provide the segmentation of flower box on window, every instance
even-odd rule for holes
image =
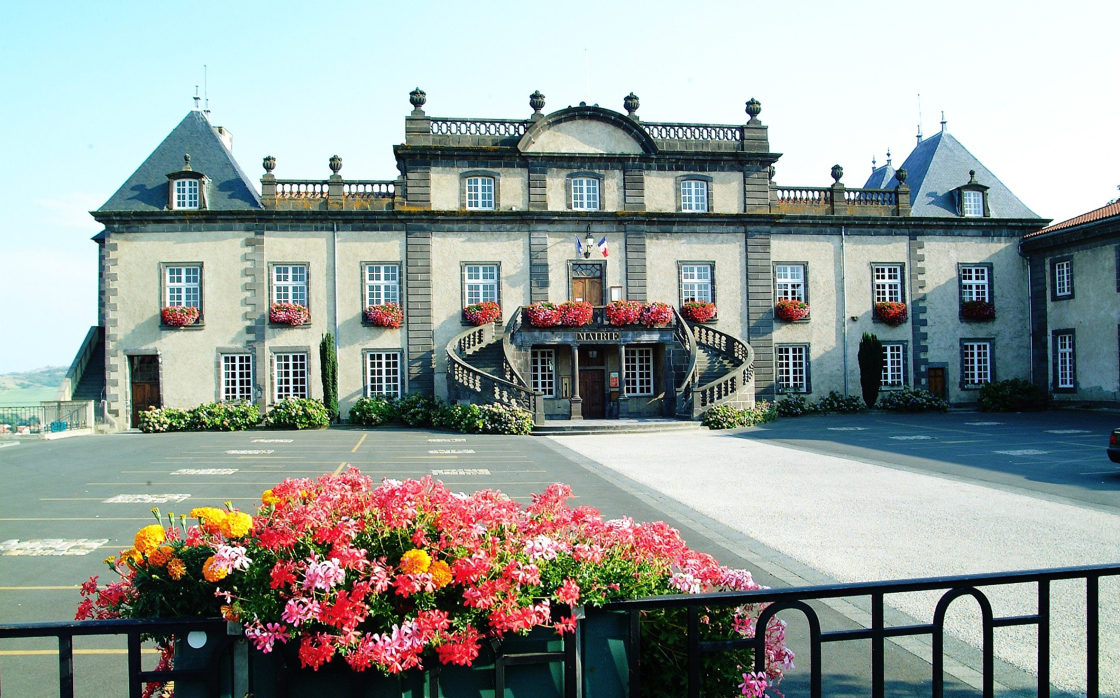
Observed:
[[[650,302],[643,306],[641,314],[640,322],[648,327],[664,326],[670,323],[673,318],[673,310],[669,305],[659,302]]]
[[[403,310],[399,304],[395,303],[387,303],[367,307],[364,312],[365,317],[368,322],[375,326],[395,329],[400,327],[403,321]]]
[[[309,321],[310,317],[308,308],[299,304],[283,302],[272,303],[269,314],[270,321],[274,323],[296,326],[304,325]]]
[[[605,307],[605,314],[608,322],[614,326],[624,326],[638,323],[641,317],[643,305],[640,301],[621,300],[612,302]]]
[[[789,322],[794,322],[802,320],[808,317],[810,313],[810,307],[805,302],[791,299],[784,299],[778,301],[776,305],[776,314],[779,319]]]
[[[198,308],[191,306],[166,306],[161,311],[161,317],[163,324],[172,327],[182,327],[195,324],[199,318],[200,314]]]
[[[685,318],[694,322],[703,323],[715,317],[717,310],[715,304],[707,301],[688,301],[682,305],[682,314]]]
[[[983,322],[994,320],[996,315],[994,304],[987,301],[974,300],[963,302],[961,308],[962,315],[966,320]]]
[[[560,325],[570,327],[578,327],[590,324],[593,316],[593,307],[590,302],[582,301],[569,301],[560,304],[557,308]]]
[[[875,314],[881,321],[890,326],[894,327],[903,324],[908,318],[908,312],[906,303],[896,302],[881,302],[875,304],[874,309]]]
[[[492,301],[486,301],[476,304],[468,305],[464,310],[464,315],[468,323],[477,326],[495,322],[501,318],[501,309],[499,303]]]
[[[530,323],[533,327],[544,328],[556,326],[560,324],[560,319],[558,310],[555,304],[545,301],[542,301],[531,304],[525,309]]]

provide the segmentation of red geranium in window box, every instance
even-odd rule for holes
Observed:
[[[309,310],[305,306],[293,303],[281,302],[271,304],[269,316],[271,321],[275,323],[286,324],[293,326],[299,326],[305,324],[309,321]]]
[[[555,326],[560,324],[560,315],[554,303],[542,301],[529,305],[526,310],[530,324],[534,327],[538,327],[542,328]]]
[[[641,323],[648,327],[661,326],[666,325],[672,321],[673,317],[673,311],[671,307],[664,303],[658,302],[652,302],[644,305],[641,315]]]
[[[557,308],[559,319],[559,324],[563,326],[574,327],[578,327],[586,325],[591,322],[593,315],[593,307],[590,302],[582,301],[568,301],[560,304]]]
[[[968,320],[977,321],[990,321],[995,319],[995,308],[993,303],[986,301],[975,300],[963,302],[961,310],[963,317]]]
[[[643,305],[638,301],[622,300],[612,302],[605,307],[605,314],[608,322],[614,326],[624,326],[638,323],[641,317]]]
[[[161,315],[162,321],[165,325],[175,327],[181,327],[194,324],[199,318],[199,309],[191,306],[166,306],[161,311]]]
[[[875,314],[885,323],[891,326],[898,326],[905,322],[908,318],[907,304],[899,302],[882,302],[875,304],[874,309]]]
[[[395,303],[384,304],[367,307],[364,314],[367,320],[375,326],[395,329],[400,327],[403,321],[403,310],[399,304]]]
[[[496,302],[490,301],[487,301],[476,304],[468,305],[464,310],[464,315],[469,323],[478,326],[497,321],[501,316],[501,310],[500,305]]]
[[[716,307],[713,303],[705,301],[688,301],[682,305],[682,315],[687,319],[700,323],[706,322],[716,316]]]
[[[784,299],[778,301],[776,305],[776,314],[779,319],[789,322],[794,322],[804,319],[810,315],[810,307],[802,301],[790,299]]]

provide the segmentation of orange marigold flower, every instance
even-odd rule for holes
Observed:
[[[431,563],[428,572],[432,575],[432,580],[436,588],[441,588],[452,582],[453,576],[450,567],[446,562],[439,560]]]
[[[165,529],[159,524],[153,524],[140,529],[135,536],[134,541],[134,546],[137,551],[143,554],[147,554],[158,547],[164,541],[166,533]]]
[[[418,574],[428,571],[432,561],[428,553],[419,549],[413,549],[408,551],[402,556],[399,567],[402,572],[406,574]]]
[[[118,559],[118,562],[126,562],[133,566],[143,563],[143,557],[135,547],[133,547],[126,550],[122,551]]]
[[[212,507],[199,507],[191,510],[188,517],[200,519],[202,530],[208,533],[213,534],[220,532],[227,513],[222,510]]]
[[[262,503],[267,506],[270,505],[275,505],[281,502],[281,498],[274,496],[272,489],[268,489],[263,492],[262,497]]]
[[[167,564],[167,570],[172,579],[178,581],[185,575],[186,569],[185,563],[180,558],[172,558]]]
[[[168,545],[160,545],[155,549],[148,553],[148,563],[157,567],[163,567],[172,558],[174,551],[172,547]]]
[[[239,538],[248,534],[252,529],[253,523],[252,516],[246,513],[240,512],[229,512],[224,518],[221,523],[221,531],[227,538]]]
[[[221,605],[220,612],[223,618],[228,621],[239,621],[239,616],[232,605]]]
[[[228,573],[222,566],[218,565],[215,556],[210,556],[204,563],[202,568],[204,578],[209,582],[215,583],[220,581],[226,577]]]

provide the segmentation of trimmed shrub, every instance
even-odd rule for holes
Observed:
[[[795,417],[813,413],[817,411],[816,405],[808,402],[804,396],[798,395],[794,396],[788,396],[776,402],[775,405],[776,415],[783,417]]]
[[[457,404],[445,405],[433,415],[432,426],[470,434],[482,433],[484,428],[484,420],[481,406],[469,403],[467,404]]]
[[[830,391],[828,395],[820,399],[816,405],[816,410],[821,412],[844,413],[857,413],[865,409],[863,400],[856,396],[844,396],[835,391]]]
[[[319,350],[320,351],[321,380],[323,391],[323,403],[327,410],[328,417],[331,422],[337,422],[339,415],[338,388],[337,374],[338,370],[337,353],[333,334],[329,332],[322,336]]]
[[[906,387],[896,390],[892,390],[881,394],[877,405],[879,409],[892,411],[907,412],[946,412],[949,406],[948,402],[934,395],[926,390]]]
[[[868,408],[874,407],[880,391],[883,370],[885,362],[885,350],[876,335],[868,333],[864,333],[860,342],[857,357],[860,370],[860,381],[864,400]]]
[[[314,429],[327,427],[330,421],[327,409],[322,402],[313,399],[287,398],[274,406],[265,417],[264,426],[277,429]]]
[[[705,412],[700,420],[702,425],[714,430],[744,427],[773,421],[777,415],[777,411],[773,404],[766,401],[758,401],[754,408],[739,408],[729,405],[718,405]]]
[[[349,420],[351,424],[366,426],[377,426],[393,420],[396,416],[396,408],[394,400],[381,396],[373,396],[359,399],[349,411]]]
[[[190,411],[174,408],[158,408],[152,407],[139,414],[138,428],[144,433],[163,433],[187,430],[190,423]]]
[[[188,422],[184,430],[197,431],[236,431],[245,430],[257,425],[260,421],[261,417],[260,409],[256,404],[248,402],[220,403],[216,402],[201,405],[188,412]]]
[[[428,396],[417,393],[410,393],[396,400],[395,405],[397,416],[405,425],[412,427],[422,427],[431,426],[433,422],[433,417],[443,405],[443,401],[438,398]]]
[[[979,395],[978,408],[985,412],[1002,412],[1035,411],[1045,409],[1047,404],[1047,396],[1042,390],[1030,382],[1019,379],[1010,379],[987,384],[982,387]]]
[[[534,425],[532,413],[525,409],[499,404],[490,404],[480,407],[483,433],[507,435],[527,435],[531,433]]]

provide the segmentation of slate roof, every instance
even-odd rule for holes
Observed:
[[[187,115],[104,205],[98,211],[158,211],[166,209],[168,198],[168,174],[182,169],[184,162],[184,154],[190,154],[192,170],[205,174],[210,180],[208,187],[208,210],[243,210],[263,208],[255,188],[201,112],[192,110]]]
[[[1120,201],[1116,201],[1094,210],[1048,227],[1030,234],[1025,235],[1024,238],[1031,238],[1060,230],[1077,226],[1084,224],[1096,222],[1110,218],[1116,217],[1120,218]]]
[[[988,187],[988,204],[991,218],[1041,218],[1024,204],[986,167],[949,133],[942,131],[920,142],[906,159],[901,168],[907,170],[907,184],[911,190],[911,217],[958,217],[953,190],[969,181],[969,170],[975,170],[977,183]],[[897,180],[893,178],[878,188],[894,189],[897,185]]]
[[[890,188],[894,188],[897,184],[894,179],[895,168],[889,163],[873,170],[871,175],[863,186],[864,189],[883,189],[887,188],[888,183],[892,183]]]

